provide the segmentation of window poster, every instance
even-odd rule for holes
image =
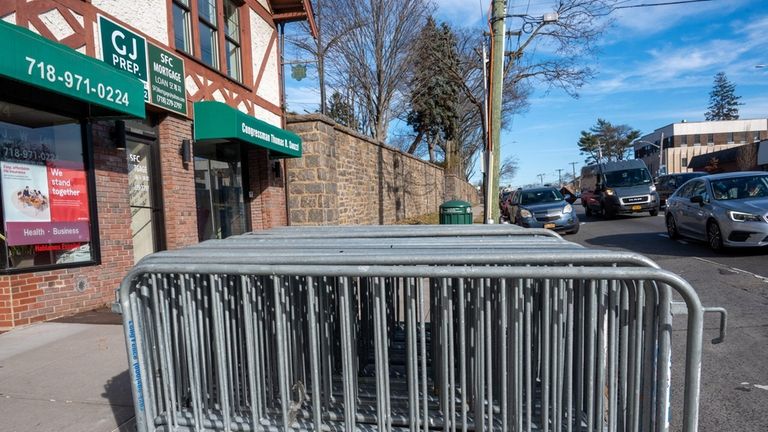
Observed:
[[[18,129],[4,123],[0,129],[0,178],[7,242],[8,246],[31,245],[46,245],[89,242],[90,238],[88,194],[85,170],[82,161],[59,160],[50,145],[55,137],[46,134],[46,130],[53,134],[52,128],[43,128],[37,133],[30,134],[28,129]]]

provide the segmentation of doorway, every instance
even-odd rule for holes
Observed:
[[[156,135],[153,128],[146,124],[138,122],[126,122],[125,144],[127,160],[134,262],[138,262],[142,258],[163,248],[162,209],[161,205],[162,200],[159,196],[159,186],[156,181],[158,177],[156,163],[157,144]]]
[[[199,242],[210,239],[221,239],[234,235],[245,233],[247,229],[243,187],[241,148],[239,144],[228,142],[197,142],[195,146],[195,181],[198,235]]]

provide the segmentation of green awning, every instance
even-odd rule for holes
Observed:
[[[293,133],[274,126],[246,114],[221,102],[210,101],[194,102],[194,137],[195,141],[212,140],[236,140],[261,147],[270,150],[273,157],[292,158],[302,157],[302,145],[300,137]]]
[[[89,57],[61,44],[51,41],[28,30],[0,20],[0,40],[4,46],[3,52],[0,56],[0,76],[69,97],[99,107],[97,111],[107,116],[145,118],[144,92],[143,84],[139,80],[96,59]]]

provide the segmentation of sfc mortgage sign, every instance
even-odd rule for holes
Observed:
[[[183,115],[187,115],[186,98],[184,82],[185,77],[183,59],[146,41],[143,37],[125,28],[102,16],[99,16],[99,26],[101,38],[101,53],[103,61],[117,68],[132,74],[144,83],[144,94],[146,102]]]

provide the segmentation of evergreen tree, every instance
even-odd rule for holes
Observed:
[[[713,88],[710,94],[710,104],[705,115],[706,121],[727,120],[735,120],[739,119],[739,113],[738,106],[743,104],[739,102],[740,96],[735,96],[735,85],[728,80],[724,72],[720,72],[715,75]]]
[[[328,116],[337,123],[357,130],[357,124],[352,106],[343,97],[338,91],[334,91],[331,97],[326,110]]]
[[[626,125],[615,125],[604,119],[598,119],[597,124],[588,131],[581,131],[581,135],[578,144],[581,153],[588,155],[586,163],[597,162],[625,160],[633,146],[633,142],[640,137],[641,132]]]
[[[438,27],[434,20],[430,17],[419,35],[414,49],[412,78],[410,84],[410,95],[411,109],[408,114],[407,121],[417,135],[407,152],[414,153],[423,138],[427,143],[430,151],[430,160],[434,162],[434,147],[440,141],[444,143],[454,139],[458,120],[458,104],[459,86],[452,78],[450,68],[457,68],[458,58],[455,35],[445,23]]]

